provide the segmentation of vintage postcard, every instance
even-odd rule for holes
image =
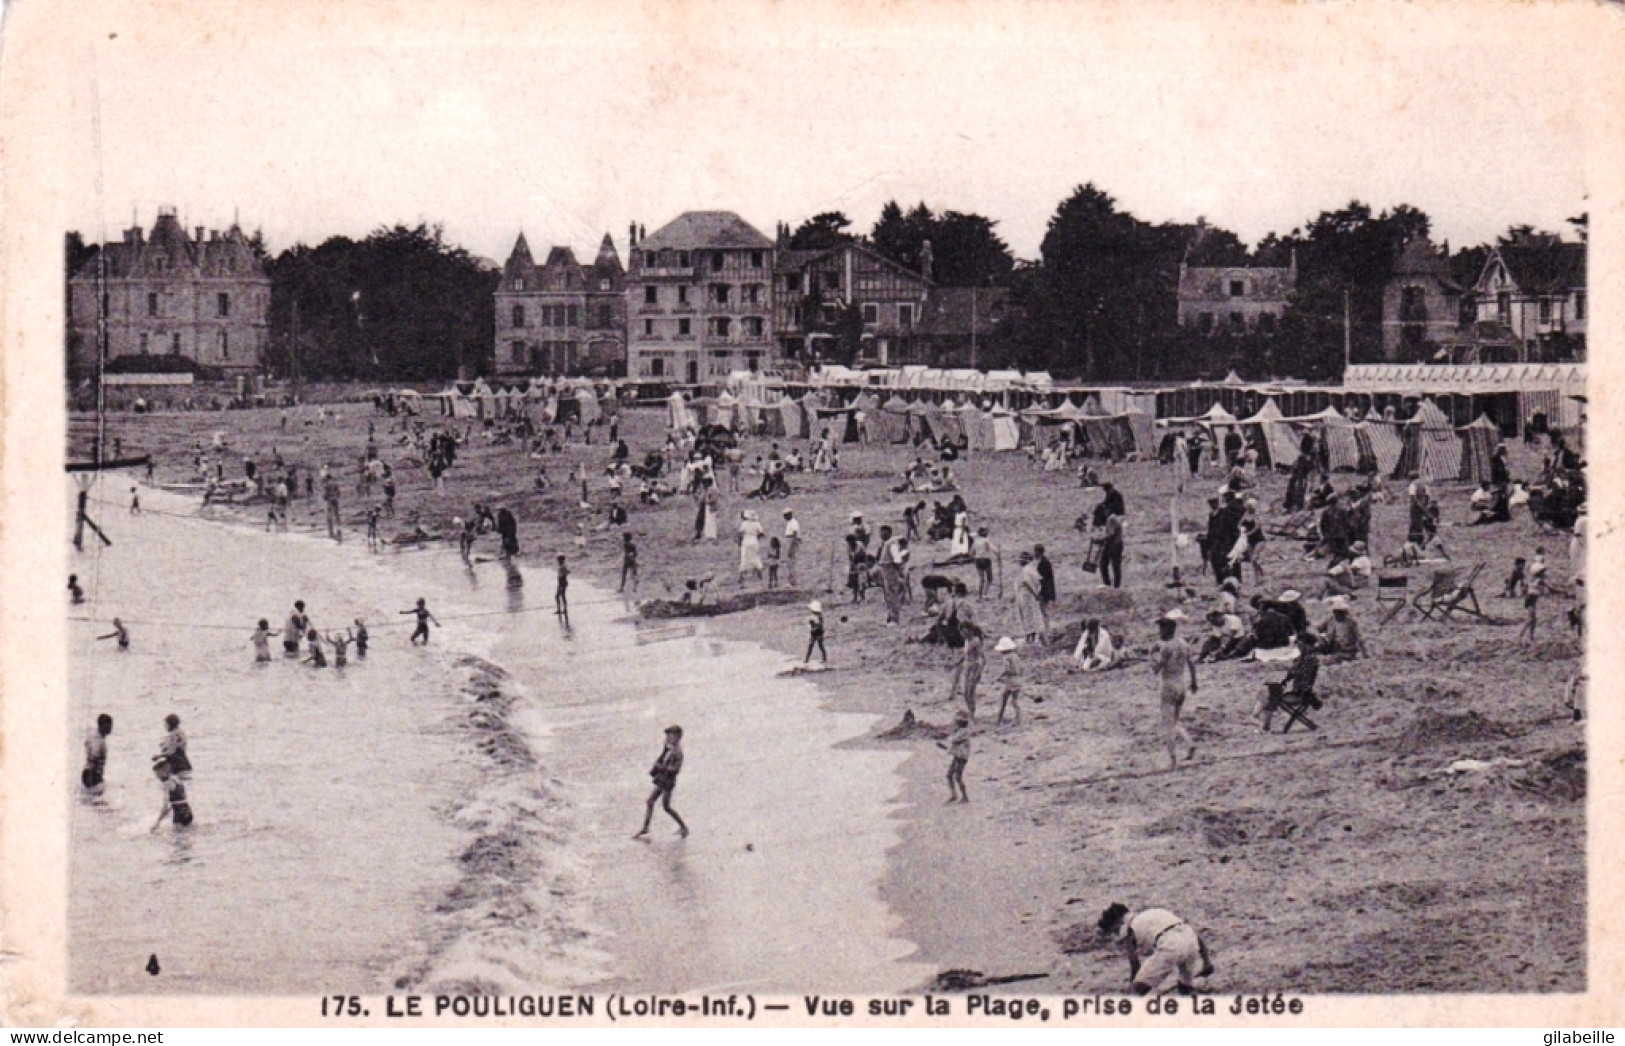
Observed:
[[[976,2],[239,3],[12,0],[0,39],[0,312],[4,330],[0,474],[0,1022],[18,1027],[1530,1026],[1588,1044],[1624,1019],[1617,515],[1625,129],[1625,9],[1606,3]]]

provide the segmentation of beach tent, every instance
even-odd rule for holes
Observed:
[[[1375,465],[1362,459],[1360,442],[1356,434],[1356,424],[1334,411],[1330,411],[1321,425],[1321,438],[1325,441],[1328,467],[1334,471],[1366,471],[1361,465]]]
[[[668,428],[676,430],[681,430],[698,427],[695,417],[682,393],[673,391],[668,400]]]
[[[1018,449],[1020,442],[1019,426],[1015,414],[999,406],[991,413],[992,427],[992,451],[1012,451]]]
[[[1450,423],[1432,399],[1423,399],[1415,415],[1404,424],[1402,431],[1402,452],[1393,474],[1395,478],[1419,477],[1425,480],[1438,481],[1457,478],[1461,467],[1461,441]]]
[[[896,443],[906,442],[908,438],[908,429],[907,418],[909,405],[902,397],[894,394],[877,410],[870,413],[867,421],[872,438],[877,442]]]
[[[1378,419],[1365,421],[1356,425],[1355,432],[1362,445],[1362,457],[1369,453],[1378,474],[1389,475],[1397,465],[1403,448],[1399,424]]]
[[[992,419],[989,414],[973,406],[965,408],[961,415],[966,433],[969,451],[992,451],[994,447],[994,433]]]
[[[816,432],[815,424],[818,410],[822,409],[824,405],[821,396],[809,391],[802,398],[800,402],[801,412],[801,430],[798,438],[807,439],[812,437]]]
[[[873,391],[865,390],[858,395],[850,405],[856,409],[871,414],[879,408],[881,403],[880,398]]]
[[[1490,462],[1495,448],[1500,442],[1499,427],[1482,413],[1475,421],[1458,429],[1462,450],[1459,479],[1473,483],[1488,482],[1491,478]]]
[[[1256,434],[1264,448],[1265,456],[1264,464],[1279,468],[1292,468],[1298,457],[1297,442],[1291,427],[1286,421],[1274,399],[1270,398],[1251,416],[1240,421],[1246,434]]]
[[[854,407],[821,407],[817,409],[815,423],[817,430],[815,434],[821,437],[823,432],[827,428],[836,443],[858,443],[858,435]]]
[[[1156,430],[1154,417],[1148,412],[1137,410],[1129,410],[1115,416],[1123,419],[1133,439],[1133,449],[1146,458],[1153,457],[1156,452]]]
[[[966,410],[950,402],[941,407],[935,422],[938,427],[939,437],[957,442],[967,437],[965,422]]]
[[[598,420],[602,415],[597,398],[590,388],[583,387],[576,390],[575,397],[579,417],[582,424],[591,424]]]
[[[911,440],[918,442],[936,437],[935,428],[931,421],[931,415],[936,412],[924,402],[917,401],[908,405],[907,412],[908,435]]]
[[[770,419],[769,434],[787,438],[803,438],[805,426],[801,406],[796,400],[787,396],[773,407],[768,409],[769,417],[776,413],[779,420],[776,429]]]

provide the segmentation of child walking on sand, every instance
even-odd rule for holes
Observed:
[[[996,722],[1002,725],[1007,705],[1012,711],[1015,726],[1019,726],[1021,722],[1019,701],[1022,679],[1024,671],[1020,657],[1018,646],[1010,636],[1000,637],[994,652],[1001,654],[1001,673],[999,679],[1002,685],[1001,700]]]
[[[416,619],[416,627],[409,640],[412,645],[418,645],[420,638],[423,645],[427,645],[429,641],[429,623],[433,622],[437,627],[441,625],[428,609],[424,598],[417,598],[414,609],[398,612],[402,615],[414,615]]]
[[[1526,618],[1518,636],[1519,641],[1527,640],[1533,643],[1537,626],[1538,614],[1537,606],[1540,594],[1537,590],[1537,588],[1532,588],[1525,593],[1524,600]]]
[[[141,509],[138,488],[134,486],[130,487],[131,499],[129,511],[130,515],[137,516],[141,514]]]
[[[555,596],[556,615],[568,618],[568,602],[567,593],[569,573],[565,555],[560,553],[557,557],[557,582]]]
[[[955,726],[946,743],[937,742],[938,746],[948,751],[950,755],[950,762],[946,777],[950,790],[949,805],[956,802],[969,803],[968,794],[965,788],[963,776],[970,752],[969,732],[970,728],[970,716],[963,711],[956,713]]]
[[[664,748],[649,772],[655,786],[647,801],[645,821],[633,839],[647,838],[656,802],[660,801],[665,812],[677,823],[679,836],[686,838],[689,832],[685,823],[671,805],[671,799],[683,761],[681,741],[683,731],[680,726],[674,725],[666,728]]]
[[[778,588],[778,576],[782,553],[781,543],[779,537],[773,537],[769,541],[765,562],[767,574],[767,586],[771,591]]]
[[[823,609],[820,600],[815,600],[808,604],[809,615],[807,621],[809,633],[809,640],[803,664],[810,663],[811,654],[815,647],[820,653],[822,662],[827,665],[827,652],[824,645],[825,630]]]

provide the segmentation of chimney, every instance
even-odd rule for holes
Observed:
[[[209,232],[209,238],[210,242],[217,242],[219,237],[219,231],[215,229],[211,229]]]
[[[639,234],[638,238],[640,244],[646,239],[646,226],[639,224]]]
[[[197,226],[195,229],[195,238],[196,242],[200,243],[204,242],[205,226]]]
[[[921,273],[925,280],[929,281],[933,280],[933,254],[930,240],[924,240],[919,255],[919,262]]]
[[[635,222],[629,224],[629,246],[634,247],[637,245],[637,226]]]

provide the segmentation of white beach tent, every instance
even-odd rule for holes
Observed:
[[[679,431],[690,428],[697,428],[695,418],[682,392],[674,391],[668,399],[668,428]]]
[[[1256,427],[1264,445],[1268,458],[1267,463],[1276,468],[1291,468],[1296,462],[1298,455],[1297,442],[1293,431],[1273,398],[1265,400],[1262,406],[1251,416],[1239,422],[1245,428]]]

